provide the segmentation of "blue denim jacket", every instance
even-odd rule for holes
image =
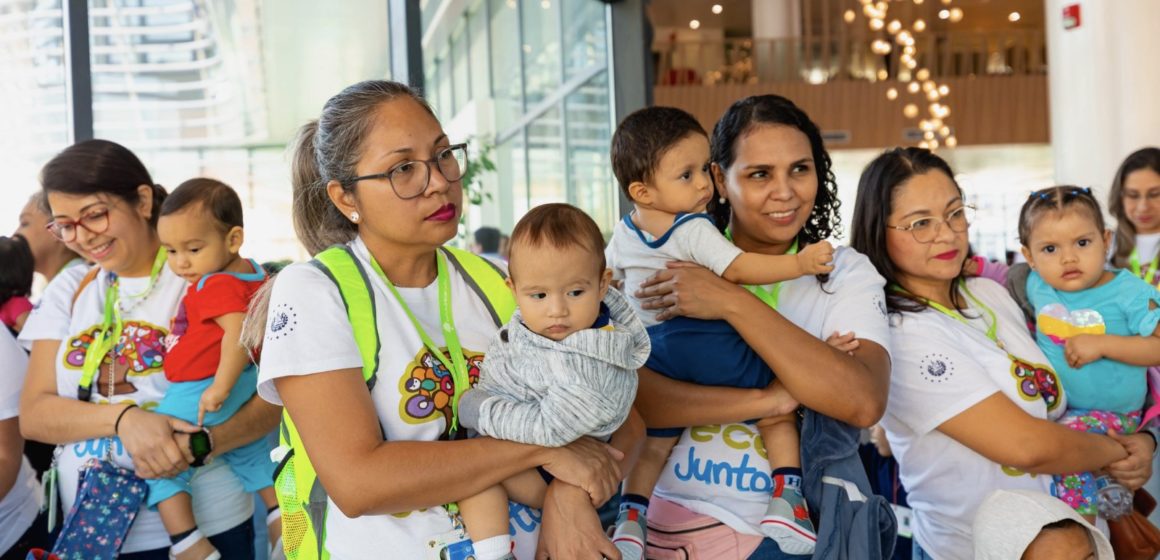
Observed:
[[[818,512],[817,534],[818,540],[812,559],[886,560],[892,557],[897,533],[897,521],[887,499],[872,493],[868,479],[858,453],[860,430],[844,423],[807,409],[801,431],[802,463],[804,467],[804,490],[811,512]]]

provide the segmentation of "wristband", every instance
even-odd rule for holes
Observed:
[[[1152,438],[1154,446],[1152,456],[1155,457],[1160,449],[1160,442],[1157,437],[1156,433],[1151,429],[1145,429],[1140,432],[1148,435]]]
[[[114,428],[114,434],[119,436],[119,425],[121,421],[125,415],[129,410],[134,408],[138,408],[138,405],[134,404],[129,404],[120,412],[115,421]]]

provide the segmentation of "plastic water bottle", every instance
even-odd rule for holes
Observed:
[[[1105,476],[1101,476],[1097,481],[1099,488],[1096,493],[1098,500],[1097,508],[1099,516],[1109,520],[1115,520],[1127,515],[1132,511],[1133,503],[1133,493],[1122,485]]]

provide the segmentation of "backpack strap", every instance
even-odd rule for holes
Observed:
[[[510,319],[516,307],[514,295],[506,283],[507,275],[495,264],[487,259],[467,251],[451,247],[443,247],[442,250],[450,262],[460,274],[472,290],[476,293],[486,306],[496,327],[502,327]]]
[[[77,288],[72,297],[70,308],[70,313],[74,310],[77,302],[84,289],[96,279],[100,271],[100,267],[93,265],[82,278]]]
[[[348,245],[333,245],[317,255],[309,262],[324,273],[338,288],[350,320],[352,330],[363,364],[363,376],[369,390],[373,390],[377,379],[381,343],[376,325],[376,304],[372,286],[364,268]]]

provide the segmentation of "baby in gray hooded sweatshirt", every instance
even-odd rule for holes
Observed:
[[[460,398],[458,414],[460,424],[486,436],[546,447],[564,446],[584,436],[607,440],[629,416],[638,385],[637,369],[645,363],[650,353],[649,335],[622,294],[609,287],[612,271],[605,266],[602,234],[594,221],[580,210],[567,204],[545,204],[528,212],[512,232],[508,283],[515,293],[518,308],[509,323],[498,331],[487,352],[478,383]],[[511,558],[507,503],[509,494],[542,498],[544,480],[531,470],[458,504],[478,560]]]

